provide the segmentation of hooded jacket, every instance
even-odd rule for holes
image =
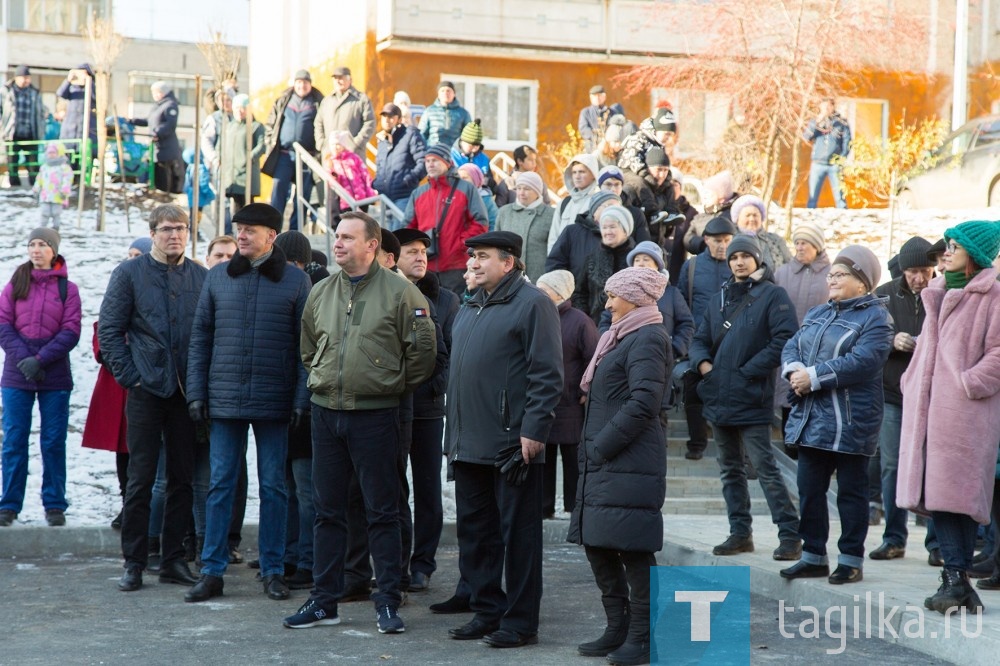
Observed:
[[[426,175],[424,160],[426,148],[424,140],[419,131],[414,126],[405,126],[401,124],[396,127],[391,137],[391,141],[381,137],[378,142],[376,160],[376,174],[372,184],[375,190],[395,201],[409,197]]]
[[[65,148],[61,144],[57,144],[58,154],[55,158],[46,158],[40,169],[34,185],[32,191],[38,195],[41,203],[63,204],[69,201],[72,189],[74,174],[65,155]]]
[[[556,306],[541,290],[526,281],[521,270],[514,269],[503,278],[491,294],[480,288],[459,311],[454,324],[447,404],[449,429],[447,450],[451,461],[493,466],[498,453],[509,446],[519,445],[521,436],[547,443],[554,420],[554,412],[563,390],[563,363],[560,324]],[[532,464],[544,463],[544,451],[532,460]]]
[[[579,214],[589,213],[590,196],[599,189],[597,181],[598,170],[596,158],[591,154],[581,154],[572,158],[563,173],[563,179],[568,195],[558,206],[558,212],[551,226],[547,246],[550,252],[564,229],[573,224]],[[593,182],[585,189],[574,188],[571,175],[572,166],[577,163],[582,164],[590,171],[593,177]]]
[[[471,116],[467,110],[460,105],[456,97],[449,104],[443,105],[438,98],[427,107],[419,122],[419,131],[427,145],[433,146],[441,142],[451,147],[459,137],[466,124],[472,122]]]
[[[178,390],[184,391],[187,377],[192,323],[207,271],[204,267],[186,259],[177,265],[168,265],[155,260],[150,253],[119,264],[113,272],[101,304],[98,327],[98,338],[104,362],[122,387],[132,388],[141,382],[143,390],[161,398],[169,398]]]
[[[891,319],[885,306],[886,298],[867,294],[856,298],[837,302],[832,301],[809,310],[801,327],[783,348],[781,374],[786,378],[797,369],[806,369],[812,378],[812,391],[802,397],[793,397],[791,411],[785,430],[785,442],[840,453],[873,456],[878,442],[883,413],[882,370],[892,344]]]
[[[464,241],[487,231],[488,220],[481,196],[472,184],[459,178],[453,169],[438,178],[428,178],[426,183],[415,189],[408,202],[403,221],[410,228],[417,229],[431,235],[436,230],[448,197],[452,195],[452,202],[442,223],[437,241],[438,249],[436,256],[428,258],[428,270],[436,272],[465,269],[468,257]]]
[[[314,404],[328,409],[349,411],[393,408],[398,406],[402,395],[411,392],[431,376],[435,366],[437,347],[435,328],[426,300],[414,284],[373,261],[362,281],[353,284],[344,270],[317,284],[309,295],[302,318],[301,359],[308,371],[308,387]]]
[[[32,269],[27,297],[16,301],[13,297],[13,284],[9,282],[0,294],[0,345],[4,352],[4,366],[0,386],[31,391],[48,390],[68,390],[73,388],[69,354],[79,341],[81,330],[81,301],[77,285],[66,281],[66,299],[61,298],[59,282],[67,279],[68,274],[65,260],[57,255],[50,270]],[[29,381],[17,367],[17,363],[32,355],[39,360],[46,376],[40,381]]]
[[[288,420],[293,409],[306,409],[308,405],[304,368],[299,362],[298,345],[303,311],[312,281],[303,271],[288,263],[280,248],[274,245],[271,255],[255,268],[249,259],[238,253],[229,261],[215,266],[207,275],[192,325],[190,358],[187,376],[187,402],[206,401],[211,418],[259,420]]]
[[[706,420],[716,425],[741,426],[770,424],[772,420],[774,385],[774,371],[781,363],[782,349],[797,329],[794,307],[785,291],[774,284],[770,268],[765,264],[740,283],[732,276],[711,299],[689,349],[690,366],[695,370],[706,360],[714,366],[699,382],[697,390],[704,404],[703,413]],[[713,356],[712,347],[723,334],[727,320],[732,325]],[[749,298],[749,305],[740,308]]]
[[[644,177],[648,171],[645,161],[647,152],[652,148],[656,147],[663,148],[662,144],[656,140],[652,117],[644,119],[640,124],[638,131],[628,136],[622,144],[622,150],[619,156],[618,165],[623,171],[629,171]]]

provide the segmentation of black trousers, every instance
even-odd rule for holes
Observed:
[[[597,584],[603,598],[628,600],[633,604],[650,604],[650,567],[656,566],[655,554],[644,552],[622,551],[589,546],[585,546],[585,551]]]
[[[20,186],[21,182],[19,172],[19,161],[23,155],[25,162],[25,168],[28,174],[28,185],[33,187],[39,168],[38,144],[30,143],[24,143],[20,141],[34,141],[34,137],[28,137],[15,135],[8,154],[9,178],[11,186]]]
[[[413,488],[412,554],[409,565],[410,570],[430,575],[436,571],[436,552],[440,541],[443,525],[442,488],[441,479],[442,454],[443,418],[415,419],[412,423],[412,442],[409,455]]]
[[[703,416],[703,404],[696,390],[697,385],[701,378],[696,372],[689,372],[684,375],[683,398],[686,419],[688,427],[689,437],[687,444],[688,450],[694,452],[703,452],[707,447],[708,432],[707,423]]]
[[[470,605],[479,620],[492,623],[499,621],[501,628],[523,635],[537,635],[542,587],[542,464],[532,464],[523,486],[511,486],[494,466],[455,461],[454,465],[460,573],[471,589]],[[506,591],[501,585],[503,578],[506,583]]]
[[[568,514],[574,510],[579,473],[578,450],[578,443],[547,443],[544,467],[543,516],[548,517],[555,513],[556,484],[557,476],[557,452],[561,460],[563,475],[563,508]]]
[[[136,564],[146,568],[148,553],[148,530],[150,515],[150,504],[161,445],[165,447],[167,486],[163,528],[161,539],[162,563],[166,564],[184,557],[183,541],[192,513],[193,496],[192,487],[194,468],[195,426],[189,417],[186,400],[179,390],[169,398],[160,398],[147,392],[140,387],[129,388],[126,412],[128,421],[127,440],[130,452],[126,493],[124,505],[121,537],[123,555],[127,565]]]

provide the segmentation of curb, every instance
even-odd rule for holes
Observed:
[[[121,558],[121,546],[120,533],[108,527],[86,526],[72,527],[20,526],[16,525],[0,529],[0,559],[24,559],[106,557]],[[569,526],[568,520],[544,520],[542,524],[543,546],[567,545],[566,538]],[[458,547],[457,530],[455,521],[445,521],[439,545],[445,547]],[[259,525],[248,523],[242,529],[243,549],[256,546]]]

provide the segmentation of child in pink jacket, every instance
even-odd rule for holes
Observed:
[[[377,196],[371,184],[371,176],[363,160],[349,147],[351,135],[345,131],[332,132],[329,138],[330,150],[327,166],[340,184],[350,195],[355,201]],[[350,206],[342,199],[340,203],[340,211],[345,210]]]

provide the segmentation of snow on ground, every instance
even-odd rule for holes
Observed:
[[[67,496],[70,506],[67,515],[69,523],[75,525],[106,525],[120,508],[114,453],[81,448],[82,433],[98,369],[92,350],[93,329],[108,280],[114,267],[124,259],[127,247],[134,238],[148,233],[143,211],[132,207],[130,232],[116,192],[110,198],[105,232],[96,232],[96,214],[93,209],[84,211],[79,226],[75,207],[63,214],[60,252],[67,260],[70,279],[79,286],[83,308],[82,337],[71,356],[75,385],[71,399],[69,430],[67,442]],[[827,228],[828,249],[832,257],[843,245],[862,243],[872,248],[885,262],[889,259],[887,238],[888,214],[883,210],[839,211],[835,209],[801,210],[795,209],[795,221],[813,220]],[[6,284],[17,265],[26,261],[27,236],[37,224],[38,214],[34,201],[24,190],[0,190],[0,217],[4,222],[0,238],[0,279]],[[906,211],[894,234],[894,251],[910,236],[919,234],[933,241],[940,237],[945,229],[957,222],[970,219],[993,219],[1000,216],[996,211],[928,211]],[[37,440],[39,419],[36,408],[33,424],[28,486],[20,520],[29,524],[45,524],[40,499],[41,465]],[[249,454],[250,486],[246,519],[249,524],[257,521],[259,505],[256,478],[255,450],[251,434]],[[444,504],[446,518],[455,519],[453,485],[445,483]],[[772,229],[780,233],[785,225],[784,212],[772,207]],[[146,213],[156,203],[148,199],[142,205]],[[199,255],[203,255],[205,244],[203,238],[199,243]]]

